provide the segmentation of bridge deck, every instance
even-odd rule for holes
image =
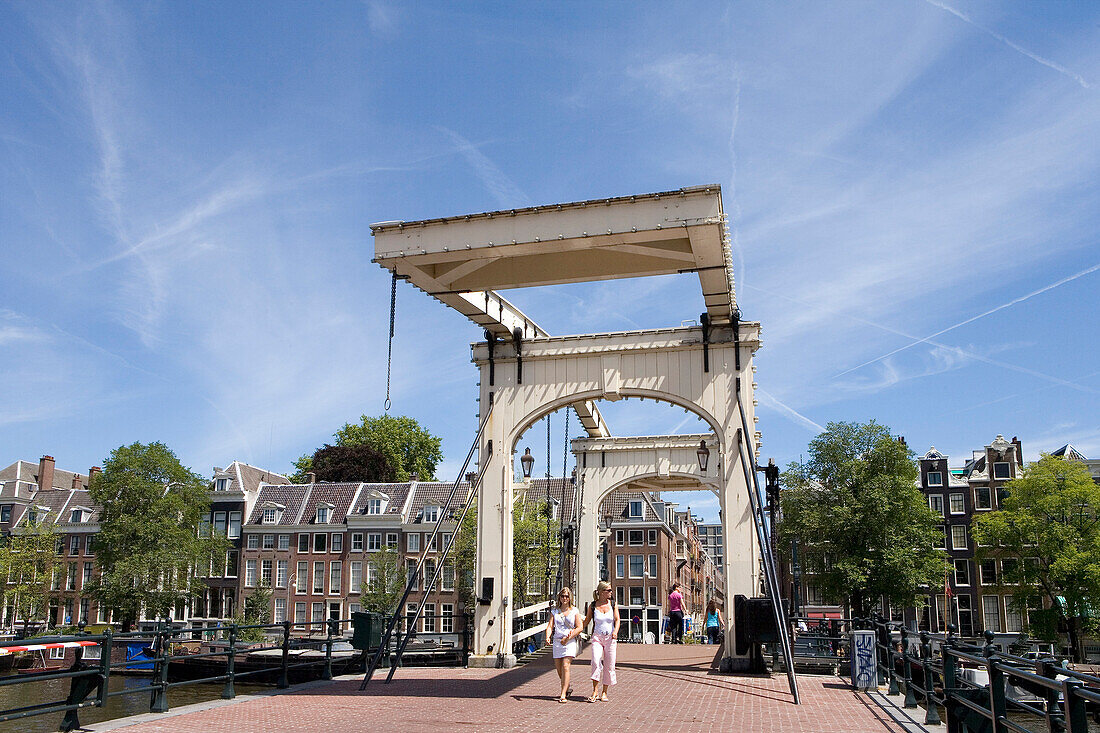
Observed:
[[[799,677],[803,705],[792,705],[785,677],[722,676],[711,671],[715,646],[619,646],[619,684],[611,689],[611,702],[590,704],[583,700],[590,688],[588,653],[582,653],[574,668],[572,700],[566,705],[556,704],[557,678],[548,657],[511,670],[436,668],[409,668],[400,670],[391,685],[376,679],[363,694],[358,692],[358,680],[342,679],[334,683],[197,710],[180,709],[132,724],[122,721],[87,726],[92,730],[124,729],[126,733],[231,731],[242,733],[257,731],[367,731],[380,729],[439,733],[460,724],[476,731],[605,730],[726,730],[814,733],[904,731],[867,697],[853,693],[840,679],[828,676]]]

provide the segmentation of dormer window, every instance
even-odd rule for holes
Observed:
[[[323,504],[317,507],[314,520],[315,524],[327,524],[330,520],[332,505]]]
[[[631,500],[629,503],[629,518],[640,518],[643,516],[642,507],[643,502],[640,500]]]
[[[942,473],[938,471],[929,471],[927,474],[927,486],[942,486],[943,482]]]
[[[285,507],[274,502],[264,503],[262,509],[261,520],[261,524],[270,525],[278,524],[281,520],[282,515]]]
[[[36,525],[45,520],[49,511],[49,507],[35,506],[28,507],[27,516],[27,523],[30,525]]]
[[[433,523],[438,521],[439,511],[439,507],[432,505],[430,506],[425,506],[423,510],[423,522],[429,522]]]
[[[80,509],[72,509],[69,519],[70,523],[82,523],[84,520],[84,511]]]
[[[229,478],[217,478],[215,481],[215,491],[223,492],[228,490],[229,486],[230,480]]]
[[[377,515],[382,514],[383,508],[383,501],[379,498],[371,498],[367,500],[366,510],[366,514],[371,515]]]

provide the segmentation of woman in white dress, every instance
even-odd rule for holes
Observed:
[[[578,650],[577,638],[582,630],[580,613],[573,604],[572,589],[565,587],[558,593],[557,604],[552,610],[552,615],[548,625],[545,640],[546,644],[553,644],[553,654],[555,665],[561,684],[559,703],[565,703],[570,692],[570,665]]]

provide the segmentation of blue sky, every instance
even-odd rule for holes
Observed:
[[[201,474],[236,459],[283,472],[345,422],[383,410],[389,275],[372,263],[371,221],[420,218],[720,183],[733,230],[736,290],[745,318],[763,322],[764,345],[757,356],[763,455],[786,465],[828,421],[879,419],[921,454],[934,444],[956,464],[999,434],[1020,436],[1029,459],[1068,442],[1100,458],[1100,368],[1097,357],[1100,263],[1100,8],[1089,3],[895,2],[683,4],[341,3],[5,3],[0,6],[0,319],[0,463],[54,454],[60,467],[84,471],[122,443],[161,440]],[[392,403],[444,438],[444,475],[456,471],[473,433],[477,379],[467,347],[479,331],[457,314],[404,285],[399,292]],[[703,311],[697,279],[680,276],[509,292],[507,296],[554,334],[678,325]],[[616,434],[692,432],[700,425],[678,409],[619,403],[604,409]],[[561,415],[554,422],[553,472],[561,473]],[[706,495],[684,498],[704,517],[716,514]],[[545,472],[545,427],[530,442]]]

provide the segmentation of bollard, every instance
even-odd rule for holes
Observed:
[[[1085,686],[1084,681],[1066,678],[1062,681],[1065,710],[1065,730],[1069,733],[1088,733],[1089,729],[1085,699],[1077,693]]]
[[[889,676],[889,682],[888,695],[894,695],[901,694],[897,679],[896,654],[892,641],[892,637],[888,626],[884,624],[881,644],[884,649],[884,664],[887,669],[883,671]]]
[[[157,681],[151,694],[150,712],[166,713],[169,708],[167,695],[169,652],[169,634],[167,628],[170,622],[160,621],[155,637],[155,645],[160,644],[157,648],[158,653],[154,671]]]
[[[916,699],[913,692],[912,675],[912,671],[909,663],[908,644],[908,630],[903,627],[900,630],[902,651],[901,652],[901,659],[903,667],[902,672],[902,676],[905,688],[905,696],[903,708],[913,708],[917,707]]]
[[[938,714],[938,706],[934,697],[933,690],[934,686],[931,665],[931,648],[930,637],[927,631],[920,632],[922,669],[924,674],[924,697],[926,709],[925,725],[941,725],[941,720]]]
[[[230,628],[229,637],[229,645],[227,651],[226,679],[222,694],[222,699],[234,699],[235,695],[234,682],[236,645],[238,633],[238,629],[236,624],[232,624]]]
[[[285,689],[289,687],[288,671],[290,631],[291,625],[289,620],[284,620],[282,624],[283,628],[283,634],[280,677],[276,687],[279,689]]]
[[[99,675],[96,706],[101,708],[105,705],[108,693],[111,668],[111,660],[113,649],[113,634],[112,630],[109,626],[105,631],[103,640],[101,644],[100,675]]]
[[[327,624],[326,653],[325,662],[322,674],[322,680],[333,680],[332,665],[332,649],[335,632],[336,634],[337,621],[329,619]]]

